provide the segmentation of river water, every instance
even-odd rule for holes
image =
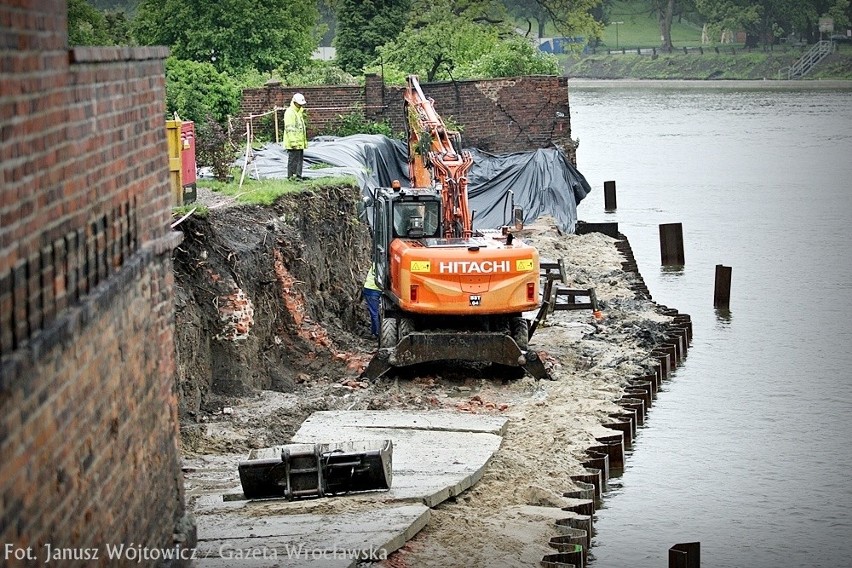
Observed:
[[[700,541],[702,568],[852,567],[852,253],[852,86],[835,88],[823,84],[727,83],[723,84],[574,82],[569,83],[573,137],[579,138],[578,167],[595,189],[579,206],[579,218],[591,222],[616,221],[630,241],[654,300],[692,315],[695,335],[687,359],[657,397],[620,477],[612,480],[596,519],[590,562],[591,568],[659,568],[668,566],[668,548],[677,543]],[[683,222],[686,262],[681,271],[661,268],[658,224]],[[727,313],[713,309],[714,270],[717,263],[732,267],[731,308]],[[618,209],[605,214],[602,187],[605,180],[617,181]]]

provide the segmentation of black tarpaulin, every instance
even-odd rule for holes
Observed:
[[[474,162],[468,176],[468,188],[470,208],[474,213],[474,228],[495,229],[512,222],[512,206],[524,209],[524,223],[529,223],[544,215],[552,215],[563,232],[573,232],[577,219],[576,205],[592,190],[587,181],[570,163],[562,150],[554,148],[497,155],[470,149]],[[353,175],[366,195],[376,187],[387,187],[397,178],[405,188],[408,184],[407,148],[403,142],[380,135],[354,135],[340,138],[323,138],[312,140],[304,153],[305,165],[303,175],[311,178],[342,175]],[[287,153],[280,145],[270,144],[254,153],[248,169],[250,175],[265,178],[284,178],[287,174]],[[314,169],[319,164],[332,166]]]

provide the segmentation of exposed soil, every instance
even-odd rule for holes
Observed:
[[[387,380],[368,382],[357,379],[376,346],[368,334],[368,318],[359,294],[369,252],[368,231],[357,219],[357,189],[332,188],[284,198],[271,208],[227,206],[212,210],[206,219],[189,219],[180,226],[187,237],[175,254],[177,301],[177,336],[183,444],[188,501],[239,486],[236,464],[252,448],[287,443],[306,417],[316,410],[367,409],[436,409],[505,415],[511,421],[502,445],[482,480],[459,498],[436,507],[429,525],[386,562],[386,566],[536,566],[543,555],[554,551],[546,546],[556,518],[564,517],[565,493],[574,486],[569,477],[583,472],[584,453],[619,406],[615,404],[630,379],[651,372],[650,350],[665,336],[669,320],[649,298],[637,297],[630,287],[636,276],[621,269],[623,259],[610,238],[600,234],[563,235],[545,218],[517,235],[537,246],[543,259],[567,261],[570,288],[595,288],[604,317],[597,321],[589,310],[554,311],[532,337],[531,346],[542,354],[554,381],[507,377],[488,367],[427,367]]]
[[[292,393],[299,382],[311,386],[341,375],[356,375],[370,345],[357,335],[368,329],[366,316],[358,301],[361,288],[359,268],[366,266],[369,255],[368,232],[357,216],[358,190],[347,186],[299,193],[270,207],[230,205],[208,191],[200,190],[200,202],[217,202],[205,218],[190,217],[178,227],[186,236],[174,255],[176,294],[176,338],[181,418],[186,422],[197,421],[261,389]],[[195,449],[190,427],[183,441],[187,450]]]

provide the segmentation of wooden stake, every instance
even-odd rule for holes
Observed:
[[[275,143],[278,144],[279,142],[279,128],[277,110],[278,112],[278,108],[276,105],[274,108],[274,119],[275,139]]]
[[[659,225],[662,265],[667,266],[681,266],[685,264],[682,223],[672,223]]]
[[[673,545],[669,550],[669,560],[668,564],[669,568],[700,568],[700,542],[691,542],[689,543],[681,543]]]
[[[604,181],[604,188],[605,210],[608,211],[613,211],[617,209],[616,186],[616,181]]]
[[[730,294],[731,286],[732,268],[718,264],[715,269],[714,304],[714,308],[729,308],[730,304]]]

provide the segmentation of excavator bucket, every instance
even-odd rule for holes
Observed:
[[[243,492],[247,499],[259,499],[283,497],[289,500],[301,498],[318,497],[364,491],[385,490],[391,488],[393,443],[390,439],[310,444],[292,444],[252,450],[248,460],[239,462],[238,470]]]
[[[435,361],[456,360],[479,362],[488,362],[513,367],[521,367],[535,379],[549,379],[550,377],[536,351],[522,351],[512,338],[502,333],[490,332],[413,332],[402,338],[394,348],[379,349],[361,376],[368,379],[378,379],[394,368],[403,367]]]

